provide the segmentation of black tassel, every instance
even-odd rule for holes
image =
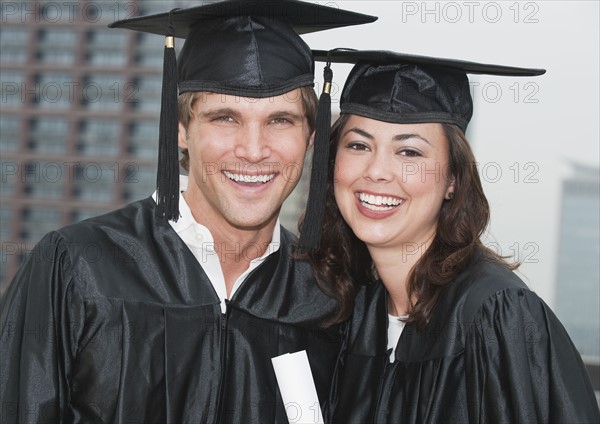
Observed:
[[[178,148],[178,114],[177,67],[174,44],[174,30],[170,23],[165,43],[163,73],[161,108],[159,130],[159,148],[157,182],[157,213],[160,218],[177,221],[179,217],[179,171]]]
[[[299,249],[304,252],[316,250],[319,244],[321,235],[321,229],[325,211],[327,178],[329,157],[329,143],[331,128],[331,99],[330,95],[333,73],[328,62],[324,70],[324,88],[319,100],[314,144],[309,197],[299,242]]]

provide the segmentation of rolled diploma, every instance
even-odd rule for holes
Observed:
[[[290,423],[324,423],[323,418],[315,386],[306,352],[304,350],[299,352],[285,354],[272,358],[273,365],[281,395],[284,403],[287,416]]]

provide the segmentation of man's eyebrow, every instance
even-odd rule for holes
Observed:
[[[294,112],[285,110],[279,110],[281,111],[276,111],[270,114],[269,117],[272,118],[287,118],[291,120],[296,120],[301,121],[305,119],[305,115],[301,113]]]
[[[198,112],[197,116],[200,118],[205,118],[209,119],[224,115],[236,117],[239,116],[239,112],[231,108],[214,108],[216,109],[211,109],[204,111]]]

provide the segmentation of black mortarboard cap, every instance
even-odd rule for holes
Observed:
[[[455,124],[465,131],[473,113],[473,103],[467,74],[485,74],[503,76],[536,76],[544,74],[545,70],[485,64],[459,60],[405,54],[387,51],[361,51],[349,49],[336,49],[331,51],[313,50],[315,60],[327,62],[326,69],[333,63],[351,63],[355,64],[348,77],[341,95],[340,106],[341,114],[354,114],[391,123],[427,123],[431,122]],[[310,217],[310,226],[305,230],[303,225],[300,247],[304,250],[314,250],[319,242],[326,195],[326,179],[312,183],[305,217]],[[328,163],[327,150],[320,162],[322,169],[318,171],[318,175],[326,175]],[[329,138],[331,131],[327,130],[315,137]]]
[[[355,114],[383,121],[397,123],[420,123],[435,122],[457,124],[464,132],[472,116],[473,104],[467,74],[484,74],[502,76],[536,76],[544,74],[545,70],[479,63],[460,60],[405,54],[387,51],[360,51],[345,49],[338,49],[330,51],[313,51],[316,60],[338,63],[355,63],[354,67],[350,73],[343,89],[340,102],[341,113]]]
[[[114,22],[109,27],[114,28],[123,28],[166,36],[159,142],[159,165],[157,183],[159,216],[175,220],[179,218],[178,205],[179,179],[177,136],[177,92],[205,91],[247,97],[263,98],[280,95],[300,87],[314,85],[314,62],[311,51],[299,34],[373,22],[377,17],[296,0],[219,0],[202,2],[200,6]],[[173,37],[186,39],[176,64]]]

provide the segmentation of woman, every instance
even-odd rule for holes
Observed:
[[[513,266],[484,246],[480,238],[489,221],[489,208],[479,178],[473,154],[464,134],[473,110],[466,71],[502,75],[534,75],[540,72],[470,63],[381,53],[329,52],[329,61],[359,62],[350,74],[341,98],[342,115],[332,130],[330,178],[327,208],[320,245],[310,256],[320,281],[330,281],[328,290],[340,300],[339,314],[331,321],[340,322],[349,317],[345,345],[339,360],[329,407],[330,419],[336,423],[524,423],[600,423],[596,400],[581,359],[564,329],[547,305],[512,272]]]

